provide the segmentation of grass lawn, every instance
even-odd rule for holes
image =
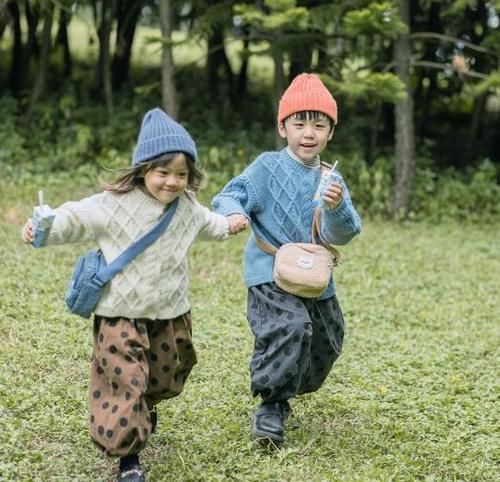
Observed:
[[[341,250],[345,261],[335,274],[346,321],[344,352],[321,391],[292,401],[293,411],[285,444],[279,451],[264,450],[250,437],[249,419],[256,402],[249,393],[248,364],[253,341],[245,320],[246,292],[241,279],[242,249],[246,235],[223,243],[199,243],[192,252],[192,290],[195,344],[199,360],[182,396],[159,405],[159,426],[142,458],[150,481],[427,481],[498,481],[498,361],[500,300],[498,295],[499,251],[499,225],[427,224],[398,225],[366,221],[363,235]],[[0,480],[66,481],[113,480],[116,464],[99,454],[88,438],[86,393],[91,345],[91,322],[66,313],[62,298],[76,255],[84,251],[84,246],[55,247],[36,251],[20,242],[19,231],[35,200],[35,188],[21,181],[15,186],[0,185],[0,333],[2,341],[0,357]],[[47,187],[46,198],[53,207],[69,196],[78,197],[85,190],[58,178]]]

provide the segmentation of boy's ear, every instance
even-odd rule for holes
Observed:
[[[287,138],[287,134],[285,126],[283,122],[279,122],[278,125],[278,131],[280,135],[283,139],[285,139]]]

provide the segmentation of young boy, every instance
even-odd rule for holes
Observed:
[[[280,151],[263,153],[237,177],[230,181],[213,200],[214,210],[220,214],[245,216],[251,222],[253,233],[246,246],[244,257],[244,277],[248,292],[247,317],[255,339],[254,350],[250,365],[251,377],[251,389],[254,396],[260,395],[262,402],[255,412],[252,429],[256,437],[278,443],[284,441],[284,422],[290,411],[289,400],[298,395],[318,390],[324,382],[341,351],[344,333],[344,323],[332,278],[326,291],[318,298],[302,298],[284,291],[276,286],[273,277],[274,258],[265,252],[256,244],[255,235],[278,247],[286,243],[311,242],[311,227],[317,203],[313,199],[321,177],[320,154],[332,138],[337,120],[337,103],[318,77],[312,74],[302,74],[296,77],[284,93],[279,103],[278,130],[289,146]],[[320,237],[329,244],[344,245],[361,231],[361,220],[353,206],[346,183],[342,180],[328,184],[322,195]]]

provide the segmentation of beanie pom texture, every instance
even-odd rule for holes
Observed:
[[[317,76],[313,74],[304,73],[295,77],[280,99],[278,111],[278,122],[281,122],[292,114],[304,111],[317,111],[325,114],[337,124],[337,105],[335,100],[332,95]]]
[[[197,160],[197,152],[195,143],[185,128],[166,114],[161,108],[154,108],[146,113],[143,119],[136,146],[133,155],[132,167],[135,167],[141,164],[164,154],[180,152],[187,154],[195,161]]]

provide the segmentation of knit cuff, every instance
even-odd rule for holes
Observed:
[[[212,204],[213,210],[217,213],[227,217],[228,216],[234,214],[238,214],[243,215],[248,218],[248,216],[241,206],[241,204],[235,201],[229,196],[224,196],[224,203],[220,202],[216,199]]]

